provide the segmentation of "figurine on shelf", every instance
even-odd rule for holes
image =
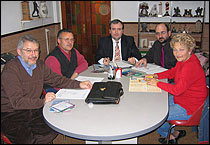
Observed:
[[[192,9],[187,10],[189,9],[185,9],[184,14],[183,16],[186,17],[192,17],[192,13],[191,15]]]
[[[33,1],[34,11],[33,9],[32,17],[39,17],[39,12],[38,7],[39,7],[37,3],[35,2],[37,1]],[[37,15],[34,15],[35,14]]]
[[[198,20],[196,21],[195,30],[196,33],[201,33],[202,31],[202,25],[201,20]]]
[[[197,14],[193,17],[202,17],[202,14],[203,8],[198,7],[195,11],[196,13]]]
[[[160,2],[159,5],[159,10],[158,17],[162,17],[162,2]]]
[[[46,18],[48,14],[48,9],[47,8],[46,1],[40,1],[40,14],[42,18]]]
[[[157,6],[158,5],[154,4],[150,12],[149,16],[156,17],[158,12],[157,11]]]
[[[147,23],[142,23],[141,28],[142,26],[142,31],[140,32],[148,32],[147,29]]]
[[[174,13],[173,17],[181,17],[180,11],[179,7],[178,7],[174,8],[175,15]]]
[[[140,10],[141,8],[140,16],[148,16],[148,10],[149,8],[148,3],[144,2],[142,3],[140,3]]]
[[[165,3],[166,9],[165,7],[166,13],[165,12],[164,16],[170,16],[168,10],[169,12],[169,3],[167,2]]]

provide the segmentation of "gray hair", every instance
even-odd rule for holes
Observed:
[[[25,42],[28,41],[35,43],[39,46],[38,47],[40,46],[39,42],[34,38],[30,35],[25,35],[21,37],[18,42],[17,48],[20,50],[22,50]]]

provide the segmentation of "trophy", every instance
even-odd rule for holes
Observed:
[[[179,7],[178,7],[174,8],[175,15],[174,13],[173,17],[181,17],[180,12],[180,11]]]
[[[166,13],[165,12],[164,16],[170,16],[168,10],[169,12],[169,3],[167,2],[165,3],[166,9],[165,7]]]
[[[162,17],[162,2],[160,2],[159,5],[159,10],[158,17]]]

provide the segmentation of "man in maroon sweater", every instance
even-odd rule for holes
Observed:
[[[38,41],[29,35],[24,35],[26,36],[21,37],[18,43],[17,49],[18,57],[8,62],[5,66],[2,72],[1,77],[1,129],[4,133],[9,139],[12,143],[23,144],[46,144],[50,142],[57,136],[56,132],[46,125],[42,113],[42,109],[45,103],[49,102],[55,99],[55,94],[52,92],[47,93],[44,97],[42,93],[43,89],[43,84],[45,83],[49,84],[54,87],[65,88],[73,88],[92,89],[92,84],[88,81],[81,82],[64,77],[59,75],[51,70],[43,61],[39,60],[39,45]]]
[[[46,58],[45,60],[45,64],[52,69],[52,71],[57,73],[58,74],[59,74],[68,78],[75,79],[80,73],[84,71],[88,68],[88,64],[83,55],[79,53],[79,51],[73,47],[74,43],[74,36],[72,31],[68,29],[62,29],[58,32],[57,37],[58,46],[55,47],[49,54]],[[59,90],[59,88],[55,88],[57,89],[55,90],[50,86],[47,84],[45,84],[44,87],[46,91],[47,92],[51,91],[55,92]]]

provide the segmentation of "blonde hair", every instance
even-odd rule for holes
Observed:
[[[174,44],[177,42],[183,45],[185,45],[188,50],[192,49],[193,50],[195,48],[196,44],[196,42],[194,38],[190,35],[186,33],[179,33],[181,34],[174,35],[171,40],[170,42],[170,46],[174,49]]]

